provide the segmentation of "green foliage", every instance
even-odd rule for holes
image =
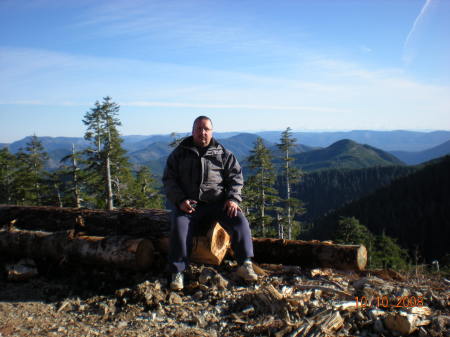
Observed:
[[[144,208],[163,208],[163,199],[161,195],[155,187],[155,180],[149,168],[145,166],[141,166],[138,170],[132,184],[131,185],[127,194],[122,203],[123,207]]]
[[[289,164],[293,161],[292,154],[292,150],[296,145],[296,139],[292,137],[292,133],[289,126],[281,135],[280,142],[277,146],[283,155],[282,160],[283,180],[282,187],[284,184],[285,191],[284,195],[282,194],[283,199],[282,203],[283,207],[277,220],[279,237],[285,238],[284,229],[287,228],[287,238],[292,239],[295,233],[297,236],[301,231],[300,224],[294,221],[295,216],[303,214],[305,210],[301,201],[293,197],[291,193],[292,184],[299,182],[301,175],[301,171]]]
[[[101,103],[97,101],[94,107],[84,115],[83,123],[88,127],[84,138],[90,142],[90,145],[84,152],[87,158],[88,166],[84,169],[87,177],[87,189],[90,203],[95,207],[100,208],[112,208],[113,202],[118,206],[122,206],[127,198],[128,189],[132,183],[132,177],[129,163],[126,156],[126,152],[121,145],[123,141],[120,136],[118,129],[121,123],[117,116],[120,108],[116,103],[112,102],[110,97],[105,97]]]
[[[396,242],[396,240],[382,233],[381,235],[375,236],[363,225],[354,217],[341,217],[334,235],[334,241],[338,243],[347,244],[362,244],[368,249],[368,268],[376,268],[407,269],[409,257],[407,251],[399,246]]]
[[[362,244],[369,248],[373,244],[374,238],[373,234],[363,225],[354,217],[341,217],[341,219],[339,220],[337,229],[334,235],[334,241],[338,243],[351,244]]]
[[[393,181],[389,186],[384,187],[361,199],[350,203],[338,210],[329,214],[316,222],[316,226],[313,234],[315,239],[327,239],[334,228],[339,218],[353,216],[357,218],[368,227],[371,232],[380,236],[384,231],[390,236],[396,238],[401,246],[413,251],[417,247],[427,263],[433,260],[439,259],[448,252],[448,239],[450,235],[450,180],[450,156],[446,156],[409,175]]]
[[[372,268],[397,269],[405,269],[408,267],[408,263],[409,257],[407,251],[399,246],[394,238],[388,236],[383,233],[377,236],[374,243],[374,247],[371,253],[370,266]]]
[[[371,193],[380,188],[388,185],[394,180],[417,171],[416,167],[396,166],[388,166],[382,167],[379,166],[361,169],[336,169],[317,171],[304,174],[301,181],[293,186],[296,196],[308,205],[305,220],[314,220],[332,210],[336,209],[353,200],[356,200]]]
[[[267,212],[273,210],[275,204],[278,200],[278,192],[274,187],[276,175],[272,162],[272,156],[270,152],[264,145],[262,138],[258,137],[255,143],[250,155],[247,160],[250,168],[255,174],[248,178],[247,182],[244,188],[244,206],[250,214],[250,222],[257,225],[254,231],[255,236],[262,236],[273,235],[277,232],[268,227],[271,223],[273,219]]]
[[[7,204],[12,204],[15,200],[15,189],[14,185],[15,173],[17,169],[18,164],[14,155],[9,152],[7,148],[2,148],[4,149],[0,149],[0,203]]]
[[[60,171],[61,178],[64,183],[63,187],[64,193],[64,204],[71,207],[81,208],[83,202],[87,197],[85,185],[87,180],[86,172],[82,170],[80,165],[86,165],[86,161],[83,157],[83,152],[74,150],[76,145],[72,144],[72,153],[64,157],[60,161],[61,164]]]
[[[394,156],[389,153],[367,145],[363,145],[347,139],[345,139],[334,143],[328,147],[297,154],[294,155],[296,165],[305,171],[311,171],[325,169],[353,169],[377,166],[404,165],[404,163],[399,160]]]
[[[33,135],[30,141],[26,144],[25,149],[20,149],[16,156],[17,158],[17,168],[14,181],[15,198],[17,203],[27,205],[41,205],[42,188],[44,173],[44,166],[48,158],[48,154],[45,152],[41,142],[36,135]]]
[[[42,197],[41,204],[44,205],[54,206],[61,207],[67,206],[64,202],[65,182],[63,179],[63,172],[58,170],[51,172],[45,172],[43,179]]]

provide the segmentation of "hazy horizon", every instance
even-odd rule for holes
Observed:
[[[291,131],[295,133],[301,132],[306,133],[320,133],[351,132],[394,132],[398,131],[415,132],[423,133],[442,132],[450,132],[450,129],[446,130],[445,129],[427,130],[411,130],[405,129],[383,130],[368,129],[346,130],[296,130],[292,129]],[[224,134],[225,133],[238,133],[236,134],[247,133],[254,134],[266,132],[282,132],[286,129],[280,130],[240,130],[220,131],[214,130],[214,133]],[[164,136],[168,136],[172,133],[158,133],[156,134],[121,134],[122,137],[141,137]],[[83,138],[85,134],[71,136],[61,135],[55,135],[51,136],[47,135],[35,135],[39,138],[47,137],[52,138]],[[0,141],[1,144],[10,144],[24,139],[34,135],[33,134],[9,141]],[[178,135],[183,135],[192,133],[189,130],[184,132],[177,132]]]

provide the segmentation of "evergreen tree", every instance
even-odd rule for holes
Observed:
[[[41,205],[42,189],[44,170],[44,166],[48,159],[48,155],[44,150],[44,148],[41,142],[36,135],[33,135],[30,140],[26,145],[25,149],[20,149],[17,155],[18,168],[15,183],[15,190],[17,194],[18,203],[36,205]]]
[[[95,197],[92,201],[96,207],[112,210],[114,207],[114,200],[120,206],[126,194],[132,178],[130,169],[130,165],[126,156],[126,152],[121,145],[123,141],[117,128],[121,123],[117,116],[120,108],[110,97],[105,97],[101,103],[97,101],[94,107],[84,115],[83,123],[88,127],[84,138],[92,143],[86,151],[88,165],[86,169],[88,176],[88,184],[90,191]]]
[[[407,251],[399,246],[394,239],[388,236],[383,233],[378,236],[373,235],[366,226],[362,225],[356,217],[341,217],[334,235],[334,242],[346,244],[362,244],[368,249],[368,266],[371,268],[384,268],[403,269],[407,267],[408,263],[408,256]]]
[[[257,236],[259,233],[264,237],[268,235],[266,226],[271,223],[272,217],[267,214],[267,210],[274,210],[274,205],[278,200],[277,191],[274,187],[276,176],[272,161],[272,156],[270,152],[263,143],[263,139],[258,137],[255,143],[253,150],[251,150],[251,154],[248,158],[249,166],[254,174],[247,179],[247,182],[244,188],[246,207],[250,212],[254,210],[251,218],[258,226]]]
[[[338,226],[334,236],[334,240],[338,243],[349,244],[364,244],[368,249],[373,245],[374,237],[370,231],[364,225],[360,224],[359,220],[354,217],[341,217],[338,223]]]
[[[63,207],[64,205],[63,201],[64,195],[63,195],[65,187],[65,182],[63,178],[64,171],[59,170],[51,172],[44,172],[43,178],[42,180],[43,184],[42,189],[42,204],[52,206]]]
[[[376,235],[375,246],[372,253],[372,257],[370,266],[373,268],[382,268],[403,269],[407,268],[408,264],[408,255],[407,251],[399,246],[394,238],[388,236],[383,232],[381,235],[377,236]]]
[[[300,230],[299,222],[293,221],[296,214],[300,215],[304,213],[304,209],[301,201],[293,197],[291,191],[292,184],[296,183],[300,180],[301,172],[290,164],[293,160],[292,156],[292,150],[296,144],[296,139],[292,137],[291,127],[288,127],[281,135],[280,142],[277,146],[283,154],[282,160],[283,162],[283,181],[285,189],[285,194],[283,200],[284,207],[283,214],[279,217],[278,226],[280,227],[279,232],[282,238],[284,238],[284,225],[286,225],[288,230],[288,239],[292,239],[293,234],[298,234]]]
[[[130,207],[139,208],[154,208],[163,209],[163,200],[161,195],[155,187],[155,180],[152,174],[150,169],[146,166],[141,166],[137,172],[131,189],[131,193],[128,194],[128,197],[126,202],[126,206]]]
[[[83,199],[82,194],[82,182],[84,181],[83,174],[81,170],[79,165],[84,162],[82,156],[82,152],[75,151],[75,147],[72,143],[72,153],[66,156],[61,159],[61,163],[70,162],[70,166],[65,165],[64,164],[62,168],[65,176],[69,176],[69,186],[66,190],[72,197],[69,203],[72,207],[81,208],[81,203]]]
[[[15,173],[17,169],[17,164],[16,157],[12,154],[11,154],[7,148],[0,149],[0,203],[9,204],[14,203],[14,183]]]

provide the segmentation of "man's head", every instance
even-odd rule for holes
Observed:
[[[209,145],[213,134],[212,129],[212,122],[210,118],[205,116],[200,116],[195,119],[193,125],[192,132],[193,140],[196,146],[205,147]]]

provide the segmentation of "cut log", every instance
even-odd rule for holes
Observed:
[[[70,230],[86,233],[88,235],[106,236],[111,235],[128,235],[137,237],[156,238],[167,236],[170,229],[169,216],[169,212],[165,210],[153,209],[123,209],[110,211],[102,210],[95,210],[72,208],[66,208],[43,206],[22,206],[0,205],[0,227],[7,226],[13,222],[14,227],[21,229],[36,230],[51,232]]]
[[[67,231],[51,233],[39,231],[17,230],[0,230],[0,252],[2,255],[15,257],[44,258],[56,261],[66,260],[72,262],[115,267],[134,270],[147,270],[152,264],[154,251],[152,242],[146,239],[139,239],[123,236],[100,237],[88,236],[73,236],[73,232]]]
[[[194,237],[193,242],[193,248],[190,256],[190,260],[196,263],[216,265],[220,265],[226,255],[231,243],[231,239],[228,233],[216,221],[204,236]],[[158,247],[167,254],[169,249],[170,241],[168,238],[163,238],[158,241]]]
[[[143,210],[137,209],[123,209],[111,211],[70,208],[0,205],[0,227],[11,225],[20,229],[25,229],[50,231],[73,230],[77,233],[96,236],[125,235],[140,238],[147,238],[151,240],[159,251],[167,252],[169,231],[170,231],[169,212],[165,210],[147,209]],[[255,258],[255,262],[293,265],[310,268],[325,267],[348,270],[363,270],[367,263],[367,249],[361,245],[340,245],[316,241],[306,241],[275,239],[265,239],[253,238]],[[211,248],[211,242],[199,238],[197,246],[201,249],[205,246]]]
[[[367,251],[364,245],[342,245],[326,243],[315,241],[285,240],[283,239],[253,238],[255,262],[291,265],[295,265],[312,268],[318,267],[327,268],[332,268],[346,270],[363,270],[367,263]]]
[[[231,239],[228,233],[221,227],[219,223],[215,223],[210,229],[205,236],[195,237],[193,241],[193,249],[190,258],[191,261],[198,263],[203,263],[215,265],[220,265],[228,250],[231,244]]]

